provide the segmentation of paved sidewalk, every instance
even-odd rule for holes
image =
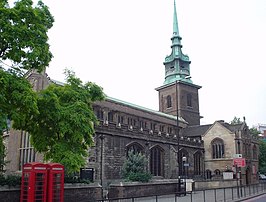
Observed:
[[[134,198],[134,200],[130,199],[122,199],[117,201],[120,202],[171,202],[225,202],[223,201],[230,202],[235,202],[244,201],[248,199],[253,198],[257,196],[265,194],[265,193],[262,189],[261,191],[257,190],[259,192],[255,192],[255,190],[246,190],[242,189],[242,197],[238,198],[237,190],[236,188],[232,188],[230,189],[219,189],[215,190],[195,191],[185,196],[175,197],[177,196],[173,195],[157,196],[141,198]]]

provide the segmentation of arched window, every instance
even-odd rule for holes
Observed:
[[[172,99],[170,95],[168,95],[166,99],[167,101],[167,108],[173,107],[172,106]]]
[[[200,153],[199,151],[195,153],[194,156],[194,175],[200,175],[201,173],[201,160],[202,156],[201,151]]]
[[[158,146],[154,147],[150,150],[150,171],[153,176],[163,176],[164,168],[164,154],[163,149]]]
[[[218,138],[217,138],[213,140],[211,144],[212,148],[212,155],[213,159],[217,159],[226,157],[224,155],[224,143],[222,139]]]
[[[212,172],[210,170],[206,170],[206,179],[211,179],[212,177]]]
[[[188,107],[192,107],[192,95],[191,94],[187,94],[187,105]]]
[[[258,154],[256,145],[254,145],[252,151],[253,155],[253,159],[257,159],[258,158]]]
[[[214,172],[216,176],[222,175],[221,174],[221,173],[219,169],[216,169]]]
[[[139,153],[144,153],[144,151],[143,147],[139,144],[134,142],[135,143],[132,143],[127,146],[126,145],[127,156],[129,151],[133,151],[134,154]]]

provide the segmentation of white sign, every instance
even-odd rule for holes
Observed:
[[[226,180],[233,179],[233,172],[223,172],[223,179]]]
[[[234,153],[233,158],[242,158],[242,154],[235,154]]]

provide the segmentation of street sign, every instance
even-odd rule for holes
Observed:
[[[246,163],[245,158],[234,158],[233,161],[233,165],[237,165],[239,167],[245,167],[246,165]]]
[[[185,167],[189,167],[189,163],[184,163],[184,165]]]
[[[235,154],[234,153],[233,158],[242,158],[242,154]]]

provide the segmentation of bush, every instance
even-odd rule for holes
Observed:
[[[9,175],[3,176],[5,175],[0,175],[0,184],[1,186],[8,185],[9,187],[14,186],[21,185],[21,176],[15,175]]]
[[[150,173],[146,172],[145,169],[147,162],[147,160],[143,154],[139,153],[134,153],[133,151],[129,151],[128,153],[128,157],[124,164],[122,168],[122,176],[125,180],[132,181],[148,182],[151,178],[152,177]]]
[[[151,178],[152,177],[150,173],[144,172],[138,172],[136,173],[130,172],[127,177],[127,180],[132,181],[146,182],[150,182],[149,181]]]
[[[86,179],[82,179],[78,176],[74,175],[65,175],[64,179],[64,183],[82,183],[87,184],[91,183],[91,181]]]

